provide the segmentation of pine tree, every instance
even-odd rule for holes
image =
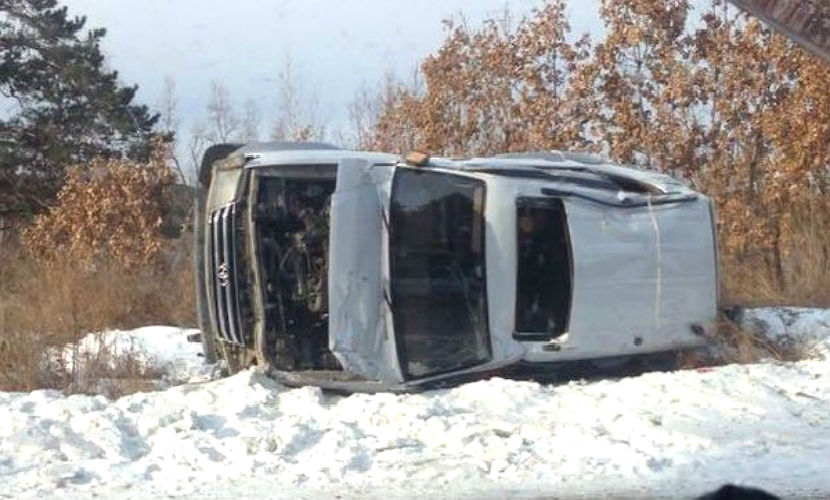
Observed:
[[[120,85],[117,72],[108,69],[99,45],[106,33],[104,29],[85,29],[86,18],[68,15],[67,8],[59,5],[57,0],[0,0],[0,102],[4,111],[0,116],[0,211],[29,213],[44,208],[62,184],[67,166],[97,157],[114,158],[122,157],[143,158],[147,156],[153,127],[158,118],[146,106],[132,104],[138,87]]]

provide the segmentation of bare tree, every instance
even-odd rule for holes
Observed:
[[[203,122],[197,122],[191,127],[187,143],[187,152],[191,171],[196,173],[198,184],[198,174],[203,153],[211,141],[208,135],[206,127]]]
[[[356,149],[365,149],[370,143],[380,115],[382,100],[380,91],[371,89],[364,85],[355,95],[354,99],[347,105],[348,131],[340,138],[344,145]]]
[[[404,84],[390,71],[385,74],[381,83],[373,88],[365,85],[357,91],[353,99],[347,106],[348,129],[339,135],[342,143],[347,146],[356,149],[372,149],[375,145],[375,141],[378,123],[383,110],[392,107],[397,94],[401,88],[405,87],[414,95],[418,95],[420,91],[419,71],[415,68],[410,83]]]
[[[403,153],[419,147],[423,147],[422,118],[418,104],[424,96],[424,84],[420,77],[419,71],[416,67],[407,81],[400,79],[390,72],[386,74],[381,84],[374,90],[362,89],[349,106],[348,111],[351,130],[351,136],[347,142],[360,149],[391,151]]]
[[[235,139],[239,131],[239,121],[231,101],[229,93],[226,87],[219,82],[214,80],[211,84],[211,93],[210,100],[207,107],[207,138],[215,142],[229,142]]]
[[[251,99],[247,99],[244,104],[242,122],[241,126],[240,139],[244,142],[254,142],[259,140],[260,136],[261,115],[260,110],[256,103]]]
[[[179,125],[178,118],[178,99],[175,80],[169,75],[165,76],[162,94],[159,104],[159,115],[160,113],[159,125],[163,133],[175,136]]]
[[[165,76],[161,99],[159,103],[159,126],[163,135],[174,144],[168,150],[168,161],[176,172],[182,183],[187,183],[187,178],[177,155],[175,144],[178,140],[179,117],[178,116],[178,99],[175,81],[170,75]]]
[[[307,91],[295,74],[292,60],[290,56],[286,55],[283,61],[283,66],[278,75],[277,101],[278,107],[271,137],[276,140],[298,140],[302,141],[315,140],[321,140],[325,134],[325,128],[320,123],[318,112],[319,100],[316,93]]]

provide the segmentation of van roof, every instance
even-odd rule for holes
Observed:
[[[456,169],[460,171],[477,172],[506,177],[551,180],[555,179],[564,182],[572,182],[592,187],[599,187],[598,183],[607,183],[611,181],[615,184],[628,180],[654,187],[660,192],[690,194],[694,191],[681,182],[668,175],[655,171],[619,165],[599,156],[585,153],[552,150],[547,151],[501,154],[490,157],[479,157],[463,159],[452,159],[433,156],[422,168]]]
[[[497,154],[491,157],[480,157],[461,159],[432,157],[424,167],[429,168],[453,169],[514,177],[545,178],[556,171],[556,177],[571,178],[577,183],[598,180],[606,181],[609,175],[655,185],[663,192],[692,192],[684,184],[664,174],[657,172],[621,166],[596,155],[578,152],[547,150],[543,151]],[[354,158],[379,163],[404,163],[400,155],[390,153],[348,150],[323,142],[273,141],[247,143],[231,154],[246,158],[245,168],[256,168],[281,165],[337,164],[341,159]]]
[[[343,149],[327,143],[319,142],[302,142],[277,141],[273,142],[257,142],[247,144],[234,151],[233,155],[239,155],[246,158],[245,168],[254,168],[280,165],[335,164],[340,160],[346,158],[357,158],[375,162],[392,163],[399,159],[398,155],[389,153],[358,151]]]

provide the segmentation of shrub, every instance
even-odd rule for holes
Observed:
[[[165,145],[158,144],[147,162],[99,159],[71,168],[54,206],[36,218],[22,233],[22,245],[7,245],[0,249],[0,322],[0,390],[28,390],[40,388],[53,388],[76,392],[92,392],[101,377],[118,381],[117,385],[108,384],[105,392],[114,395],[147,387],[143,380],[149,375],[128,358],[104,367],[92,362],[89,374],[68,373],[58,364],[51,362],[49,355],[90,332],[160,323],[184,326],[193,326],[195,306],[190,254],[190,238],[169,239],[163,236],[163,215],[169,211],[174,177],[166,163],[167,153]],[[97,359],[110,359],[103,351]]]
[[[69,169],[66,180],[57,197],[57,204],[44,213],[36,217],[32,225],[23,232],[23,240],[28,249],[47,261],[68,257],[86,265],[112,264],[127,269],[154,264],[161,253],[163,237],[161,233],[163,207],[175,177],[166,162],[166,146],[157,144],[148,161],[143,163],[120,159],[115,160],[97,159],[86,165],[79,165]]]

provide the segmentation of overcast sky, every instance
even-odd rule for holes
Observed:
[[[462,12],[471,25],[477,26],[482,19],[500,15],[506,7],[517,17],[545,3],[541,0],[140,0],[64,0],[72,14],[87,15],[89,27],[105,27],[108,31],[102,45],[112,68],[119,70],[123,83],[139,85],[139,101],[158,108],[166,75],[172,77],[177,85],[181,135],[185,135],[194,122],[203,118],[211,80],[224,83],[238,107],[249,97],[259,103],[263,121],[263,135],[269,130],[276,105],[276,78],[286,54],[290,54],[296,71],[306,86],[314,89],[319,96],[322,117],[335,128],[344,125],[347,105],[363,85],[375,86],[390,71],[400,76],[411,75],[419,61],[439,47],[444,35],[441,20]],[[596,37],[599,33],[596,0],[570,0],[569,19],[574,33],[590,32]]]

